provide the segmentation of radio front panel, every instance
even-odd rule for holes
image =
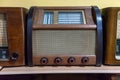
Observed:
[[[99,44],[97,46],[98,40],[98,31],[95,19],[94,20],[95,15],[93,16],[92,12],[94,12],[94,8],[93,10],[92,7],[32,7],[29,12],[28,17],[27,36],[29,36],[27,46],[32,46],[28,48],[27,47],[28,53],[28,65],[96,65],[97,61],[97,56],[95,55],[98,55],[97,51],[96,47],[97,48]],[[101,37],[100,41],[102,39]],[[101,36],[101,31],[100,34]]]
[[[70,58],[72,59],[72,57],[79,60],[76,61],[76,59],[75,61],[79,63],[79,64],[82,63],[82,59],[84,59],[84,57],[88,57],[89,59],[89,61],[93,61],[95,65],[96,62],[94,56],[95,54],[95,48],[96,34],[95,30],[34,30],[33,33],[32,38],[33,36],[32,40],[33,52],[34,56],[33,57],[33,61],[34,63],[39,62],[41,59],[41,65],[45,64],[44,63],[44,59],[47,58],[49,59],[52,55],[53,56],[54,56],[52,60],[51,61],[51,62],[46,63],[48,64],[53,63],[54,65],[54,62],[55,58],[60,57],[62,59],[61,55],[65,56],[64,57],[63,60],[64,58],[68,59],[68,60],[64,60],[62,61],[61,59],[61,63],[62,62],[66,61],[66,64],[70,64],[71,63],[72,65],[72,61],[74,61],[75,60],[69,60]],[[79,56],[83,56],[83,58],[81,57]],[[41,57],[38,57],[39,55]],[[36,59],[38,58],[38,61]],[[75,63],[73,62],[73,63],[74,65]],[[50,54],[51,56],[49,56]],[[92,59],[93,57],[94,59]]]
[[[104,64],[111,65],[120,65],[120,8],[116,7],[110,7],[112,8],[107,8],[103,10],[104,12],[104,16],[107,16],[103,18],[105,18],[105,27],[104,25],[105,34],[103,35],[107,36],[105,38],[105,46],[106,44],[105,49],[105,59],[104,57],[105,61]]]
[[[0,66],[16,66],[25,65],[25,31],[24,33],[25,29],[25,20],[26,10],[24,8],[16,7],[12,8],[14,7],[1,7],[0,10]]]

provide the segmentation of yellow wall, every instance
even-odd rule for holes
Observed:
[[[97,5],[99,8],[110,7],[110,6],[113,7],[115,6],[120,7],[120,0],[0,0],[0,6],[14,7],[18,6],[16,7],[24,7],[29,8],[31,6],[86,6]]]

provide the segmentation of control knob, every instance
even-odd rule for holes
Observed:
[[[42,57],[44,58],[41,58],[40,63],[43,64],[47,64],[48,63],[48,59],[46,57]]]
[[[68,63],[69,63],[71,64],[75,62],[75,58],[74,57],[70,57],[69,59],[68,57]]]
[[[87,57],[83,57],[81,60],[82,63],[87,63],[89,60],[89,58]]]
[[[19,56],[18,53],[14,52],[14,54],[13,52],[10,58],[11,61],[16,61],[17,60]]]
[[[62,63],[62,59],[60,57],[56,57],[58,58],[55,58],[54,62],[57,64],[58,64]]]

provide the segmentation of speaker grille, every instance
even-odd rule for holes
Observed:
[[[94,30],[33,30],[32,38],[33,54],[34,55],[41,55],[56,54],[65,54],[80,55],[94,55],[95,53],[95,49],[96,35],[96,31]]]

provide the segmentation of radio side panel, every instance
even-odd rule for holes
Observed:
[[[118,60],[114,57],[116,57],[116,53],[117,39],[117,16],[118,18],[117,14],[118,16],[118,11],[120,11],[120,8],[116,8],[112,7],[114,8],[109,8],[103,9],[103,13],[104,23],[104,64],[111,65],[120,65],[120,60]]]
[[[7,8],[2,7],[4,8],[0,8],[0,13],[4,13],[6,16],[7,26],[6,24],[7,28],[7,32],[6,35],[7,33],[8,48],[8,61],[0,61],[0,66],[16,66],[25,65],[25,21],[26,13],[26,9],[22,8],[11,8],[13,7],[9,8],[5,7]]]

